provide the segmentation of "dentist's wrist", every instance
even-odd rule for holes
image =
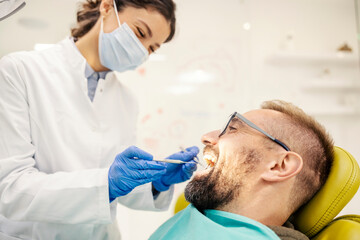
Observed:
[[[167,191],[170,188],[171,184],[170,185],[166,184],[160,179],[159,180],[152,182],[152,185],[155,189],[156,190],[159,192]]]

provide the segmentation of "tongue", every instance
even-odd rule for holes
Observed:
[[[213,167],[215,165],[216,159],[214,156],[210,155],[207,154],[206,156],[205,154],[203,158],[209,166]]]

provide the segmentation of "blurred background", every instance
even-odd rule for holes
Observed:
[[[360,162],[360,91],[359,44],[359,0],[273,0],[174,0],[177,4],[177,32],[173,41],[165,45],[144,64],[135,71],[118,74],[123,83],[131,87],[138,97],[140,104],[140,116],[138,124],[138,146],[158,157],[165,157],[183,147],[194,145],[201,147],[200,135],[212,130],[221,128],[229,114],[235,111],[244,112],[259,107],[263,100],[280,99],[292,102],[311,114],[327,128],[335,140],[335,144],[348,150]],[[24,8],[12,16],[0,22],[0,57],[14,51],[40,49],[60,41],[70,35],[70,28],[75,26],[77,9],[80,3],[75,0],[29,0]],[[119,206],[118,218],[124,240],[147,239],[153,231],[173,214],[174,200],[169,210],[161,213],[135,211]],[[340,214],[360,214],[360,191]],[[174,199],[183,191],[186,183],[176,185]]]

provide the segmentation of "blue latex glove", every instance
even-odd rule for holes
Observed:
[[[114,200],[117,197],[126,195],[130,192],[136,187],[140,185],[160,179],[160,177],[166,173],[166,169],[163,164],[152,161],[153,157],[152,155],[134,146],[131,146],[121,153],[117,155],[114,161],[110,167],[108,174],[109,190],[109,196],[110,202]]]
[[[176,159],[188,162],[190,163],[183,164],[163,163],[166,167],[166,174],[162,176],[159,180],[157,180],[152,183],[156,190],[162,192],[160,191],[165,191],[169,189],[170,185],[186,181],[186,180],[190,179],[193,173],[197,169],[197,165],[193,159],[199,152],[198,147],[194,146],[193,147],[187,148],[185,152],[184,151],[178,152],[166,158],[169,159]]]

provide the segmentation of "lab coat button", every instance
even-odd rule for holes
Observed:
[[[100,92],[103,92],[103,89],[100,89]]]

